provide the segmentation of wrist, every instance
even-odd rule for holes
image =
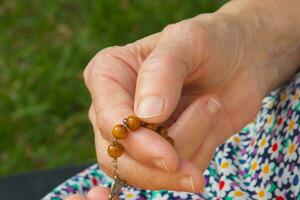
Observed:
[[[289,0],[289,2],[272,0],[261,1],[257,0],[250,1],[245,0],[233,1],[225,5],[215,13],[228,16],[235,20],[238,25],[240,30],[244,36],[244,46],[246,49],[247,54],[253,53],[248,62],[253,64],[262,86],[266,93],[282,84],[290,78],[300,66],[300,2],[297,0]]]

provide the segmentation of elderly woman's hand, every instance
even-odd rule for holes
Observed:
[[[145,128],[130,133],[126,139],[120,141],[126,151],[118,160],[119,172],[120,176],[130,184],[134,186],[146,189],[161,189],[178,190],[194,192],[200,191],[203,186],[202,172],[206,168],[214,153],[216,147],[231,135],[239,130],[257,114],[261,100],[265,94],[265,82],[259,78],[257,67],[249,57],[256,53],[245,49],[252,39],[241,31],[241,25],[222,14],[208,14],[167,26],[162,32],[150,36],[131,44],[121,47],[110,47],[99,52],[91,61],[84,72],[85,82],[91,93],[92,103],[89,116],[94,128],[98,160],[102,169],[112,177],[112,160],[107,153],[107,148],[113,139],[111,133],[112,127],[128,115],[135,114],[146,122],[159,123],[169,120],[169,135],[175,140],[175,149],[160,136]]]
[[[289,24],[284,24],[284,15],[273,16],[271,25],[268,19],[270,13],[282,13],[278,6],[278,1],[268,1],[270,9],[265,10],[264,4],[259,1],[232,1],[213,14],[205,14],[167,26],[162,32],[147,37],[122,47],[110,47],[99,52],[90,62],[84,72],[85,81],[92,97],[92,103],[89,114],[94,129],[98,161],[101,167],[108,175],[113,176],[112,160],[107,153],[107,147],[113,140],[111,133],[112,127],[128,115],[134,114],[150,123],[164,123],[170,125],[169,134],[175,141],[175,148],[153,131],[143,128],[129,133],[126,139],[120,141],[126,150],[118,160],[119,173],[122,179],[126,180],[129,184],[140,188],[153,190],[162,189],[193,192],[200,192],[203,188],[203,180],[202,173],[207,167],[214,154],[216,147],[242,128],[254,118],[260,109],[261,101],[269,91],[285,81],[295,72],[299,63],[299,48],[294,46],[295,38],[299,36],[299,30],[294,32],[280,29],[282,25],[287,29]],[[287,7],[287,12],[293,13]],[[279,36],[284,39],[278,41]],[[266,17],[262,11],[266,11]]]

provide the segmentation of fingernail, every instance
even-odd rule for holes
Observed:
[[[140,102],[138,106],[137,113],[136,113],[138,117],[145,118],[152,117],[156,116],[161,115],[164,107],[164,100],[162,97],[156,96],[146,96],[148,97],[144,97],[142,101]]]
[[[220,110],[221,106],[221,104],[216,100],[212,98],[209,98],[207,105],[207,107],[210,113],[215,114]]]
[[[167,166],[164,160],[160,158],[155,159],[153,161],[155,166],[156,166],[161,169],[165,171],[170,172],[170,171]]]
[[[193,176],[187,176],[183,178],[182,178],[180,182],[181,186],[186,190],[194,192],[196,192],[194,184],[192,177]]]

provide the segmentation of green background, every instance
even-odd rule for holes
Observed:
[[[212,12],[222,5],[226,1],[218,0],[166,0],[162,1],[154,0],[101,0],[95,1],[73,0],[0,0],[0,175],[5,175],[44,168],[49,168],[75,164],[85,162],[96,162],[94,147],[93,134],[87,117],[87,113],[90,102],[90,97],[83,83],[82,72],[89,60],[102,48],[113,45],[122,45],[159,31],[168,24],[206,12]]]

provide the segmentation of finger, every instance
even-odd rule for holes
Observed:
[[[135,187],[152,190],[158,190],[162,189],[180,191],[193,192],[197,192],[202,191],[203,187],[203,179],[202,172],[197,169],[194,165],[187,161],[181,160],[178,170],[175,172],[171,172],[169,173],[147,165],[145,165],[129,156],[125,151],[118,159],[118,173],[121,178],[131,185]],[[111,177],[113,177],[113,173],[112,164],[111,158],[106,154],[106,149],[109,143],[101,137],[101,134],[95,134],[95,138],[97,149],[97,158],[99,158],[99,164],[102,169]]]
[[[121,140],[119,141],[124,147],[127,153],[131,155],[134,158],[140,161],[149,165],[154,166],[166,171],[175,171],[178,167],[179,163],[179,159],[177,153],[173,147],[166,141],[157,134],[152,131],[142,127],[138,130],[129,133],[125,140]],[[89,118],[92,123],[96,128],[96,118],[94,106],[92,104],[89,114]],[[112,121],[116,118],[120,118],[119,113],[115,113],[116,116],[113,116],[111,113],[106,116],[107,119],[104,121]],[[98,134],[102,133],[98,131]]]
[[[220,100],[216,96],[210,95],[205,95],[207,96],[202,96],[190,104],[183,112],[178,119],[175,124],[172,125],[169,130],[169,135],[174,139],[175,143],[175,147],[178,153],[180,158],[190,160],[197,151],[204,140],[210,132],[216,121],[218,112],[221,108]]]
[[[87,198],[82,195],[78,194],[73,194],[75,195],[71,195],[64,199],[67,200],[89,200]]]
[[[175,109],[179,101],[181,95],[183,84],[186,83],[186,78],[199,67],[200,62],[198,57],[202,57],[202,53],[201,49],[203,45],[201,42],[201,32],[197,30],[192,30],[193,24],[191,20],[190,21],[178,23],[178,24],[169,26],[162,32],[161,37],[153,50],[142,64],[138,73],[135,96],[134,103],[134,109],[136,114],[141,118],[148,122],[159,123],[168,119]],[[197,34],[197,40],[192,35],[192,33]],[[196,57],[194,51],[196,51],[199,50]]]
[[[100,51],[88,64],[83,73],[84,80],[87,87],[92,94],[93,92],[93,86],[100,88],[97,80],[100,76],[104,76],[115,81],[116,82],[121,84],[119,85],[125,89],[129,94],[133,95],[135,88],[136,78],[141,62],[143,62],[144,58],[148,56],[149,52],[151,52],[161,34],[160,33],[156,33],[129,44],[123,47],[109,47]]]
[[[216,149],[222,142],[217,135],[219,125],[217,123],[216,126],[214,126],[210,133],[205,139],[203,143],[202,143],[200,147],[191,160],[192,163],[196,165],[199,169],[203,171],[208,167],[211,160],[213,159]]]
[[[110,193],[110,189],[105,187],[99,186],[93,188],[88,192],[87,196],[88,200],[95,200],[108,199],[108,197]],[[114,197],[113,200],[119,200],[119,198],[118,197]]]
[[[84,71],[84,78],[86,85],[90,92],[93,100],[96,112],[96,115],[103,113],[104,116],[110,112],[122,112],[123,108],[125,113],[133,113],[133,100],[136,84],[136,78],[139,64],[143,59],[143,57],[147,56],[155,44],[160,34],[155,34],[123,47],[113,47],[107,48],[99,52],[90,62]],[[99,119],[99,124],[97,124],[99,129],[106,133],[105,138],[111,137],[110,133],[111,129],[110,124],[101,123],[101,119]],[[116,122],[119,119],[115,119]]]
[[[140,60],[138,59],[146,55],[137,55],[134,53],[142,54],[146,54],[156,41],[157,35],[138,41],[136,44],[137,51],[131,49],[133,45],[125,47],[118,47],[107,49],[98,54],[89,65],[85,71],[85,82],[91,93],[93,101],[96,117],[96,125],[102,133],[104,138],[110,141],[114,140],[111,134],[112,127],[122,121],[124,117],[134,114],[133,109],[133,96],[136,78],[135,72]],[[177,169],[178,165],[178,159],[176,151],[167,143],[161,138],[156,135],[151,131],[142,128],[133,134],[129,134],[125,140],[120,141],[127,151],[137,159],[147,162],[151,162],[166,170],[173,171]],[[153,152],[153,147],[155,143],[161,145],[161,148],[156,148]],[[144,144],[143,148],[138,147],[142,144]]]
[[[215,124],[214,125],[205,139],[204,139],[199,148],[191,160],[191,162],[195,164],[199,169],[204,171],[208,166],[211,160],[214,156],[217,147],[224,143],[232,134],[235,131],[232,129],[232,125],[230,122],[230,118],[226,110],[222,107],[218,112],[216,118]]]

